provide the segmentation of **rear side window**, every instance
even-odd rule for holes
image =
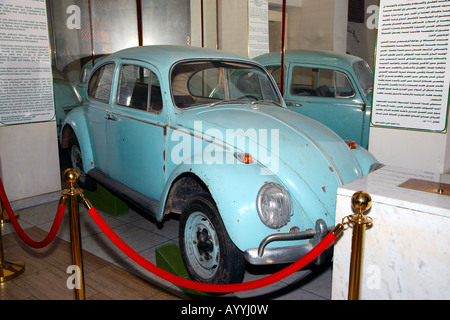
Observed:
[[[105,103],[109,103],[111,91],[114,72],[114,63],[109,63],[102,66],[94,72],[89,82],[88,87],[88,91],[87,93],[89,98],[97,100]]]

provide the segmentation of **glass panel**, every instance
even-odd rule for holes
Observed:
[[[210,69],[203,66],[204,70],[193,75],[189,82],[188,82],[190,94],[197,97],[210,97],[218,99],[225,99],[225,85],[223,69],[219,68],[214,68],[212,64],[210,64]]]
[[[313,96],[317,95],[315,91],[317,84],[317,70],[310,67],[294,67],[292,71],[290,91],[292,95],[301,96]]]
[[[317,96],[324,97],[334,97],[334,72],[333,70],[325,69],[319,69],[319,84],[317,88],[315,90]]]
[[[141,110],[147,110],[148,96],[149,91],[148,88],[148,84],[149,70],[145,68],[133,65],[123,65],[121,69],[119,85],[118,90],[118,96],[117,103],[120,105],[129,107]]]
[[[57,69],[64,74],[65,77],[75,85],[78,83],[80,74],[81,66],[85,61],[84,57],[91,56],[92,51],[89,34],[90,34],[88,7],[88,0],[54,1],[47,1],[48,20],[49,30],[51,39],[50,43],[52,52],[52,65]]]
[[[121,49],[138,45],[136,1],[122,0],[107,1],[101,0],[68,0],[64,1],[54,0],[48,1],[49,13],[49,24],[52,28],[51,33],[52,39],[51,43],[53,64],[74,84],[79,83],[81,67],[92,59],[92,54],[96,57],[112,53]]]
[[[112,81],[114,73],[114,64],[110,63],[103,66],[96,70],[93,76],[92,76],[88,85],[88,96],[93,99],[98,100],[105,103],[109,102],[112,84]]]
[[[280,102],[277,92],[265,71],[256,66],[239,63],[213,61],[198,61],[194,62],[186,62],[176,65],[172,73],[172,92],[175,103],[180,108],[190,107],[195,105],[208,104],[219,102],[229,101],[236,103],[240,100],[245,102],[254,101],[269,101],[279,104]]]
[[[129,107],[140,110],[158,112],[162,110],[162,99],[159,81],[156,75],[148,69],[146,68],[134,65],[123,65],[121,69],[117,102],[119,105]],[[151,85],[150,98],[149,95],[149,82]],[[148,110],[148,101],[150,101],[150,107]]]
[[[152,72],[151,75],[151,87],[150,106],[150,110],[156,112],[160,112],[162,109],[163,105],[160,84],[158,77]]]
[[[266,67],[266,68],[272,76],[274,79],[279,89],[281,90],[281,70],[280,66],[269,66],[271,67]]]
[[[345,74],[334,70],[328,69],[319,69],[319,86],[315,90],[317,96],[323,97],[342,98],[354,97],[354,91],[352,86],[349,80]]]
[[[292,73],[290,91],[292,95],[299,96],[309,96],[332,97],[354,97],[354,90],[347,76],[343,73],[329,69],[322,69],[306,67],[294,67]]]
[[[167,44],[187,45],[191,33],[190,12],[190,0],[142,0],[143,34],[143,41],[144,45]]]
[[[136,46],[138,45],[137,24],[137,16],[136,1],[125,0],[101,1],[91,1],[92,21],[94,48],[95,54],[109,54],[125,48]]]
[[[335,72],[335,96],[339,98],[349,98],[354,96],[355,94],[353,87],[350,82],[347,76],[343,73],[339,72]]]
[[[356,76],[365,95],[368,96],[371,94],[373,87],[373,72],[369,66],[366,62],[361,60],[353,64],[353,68],[355,72]]]

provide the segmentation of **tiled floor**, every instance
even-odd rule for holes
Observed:
[[[156,265],[155,248],[168,243],[178,243],[178,220],[174,216],[160,224],[152,223],[130,209],[126,214],[119,216],[114,216],[105,213],[99,212],[107,223],[118,235],[124,241],[143,257]],[[234,294],[233,297],[242,298],[249,298],[295,300],[331,300],[331,282],[332,268],[331,264],[320,268],[308,266],[279,282],[263,288]],[[188,298],[180,288],[152,274],[138,265],[112,244],[90,217],[83,205],[79,205],[82,242],[82,248],[88,252],[128,271],[144,280],[157,285],[182,298]],[[48,232],[50,229],[54,219],[58,202],[53,201],[44,204],[20,210],[19,222],[24,229],[35,226]],[[277,270],[270,268],[257,268],[249,265],[244,278],[244,282],[261,278]],[[70,241],[68,216],[66,211],[58,237],[64,240]],[[8,223],[3,225],[3,236],[14,231],[13,227]]]

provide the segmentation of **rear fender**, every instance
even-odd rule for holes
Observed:
[[[66,118],[62,126],[62,131],[60,144],[62,149],[68,148],[71,136],[74,135],[78,141],[82,154],[84,172],[88,173],[87,172],[95,167],[95,165],[92,148],[91,141],[89,135],[89,131],[84,114],[81,108],[78,108],[71,111]]]

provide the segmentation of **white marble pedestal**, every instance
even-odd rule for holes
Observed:
[[[366,230],[363,263],[360,299],[450,299],[450,198],[448,189],[442,194],[415,190],[398,186],[411,179],[416,179],[450,184],[450,175],[436,174],[386,166],[366,176],[338,189],[337,200],[336,223],[341,222],[342,218],[353,213],[351,206],[351,196],[357,191],[365,191],[372,196],[372,207],[368,213],[373,220],[373,226]],[[335,242],[333,264],[332,299],[348,299],[348,285],[352,235],[353,230],[350,228],[345,230],[341,238]]]

